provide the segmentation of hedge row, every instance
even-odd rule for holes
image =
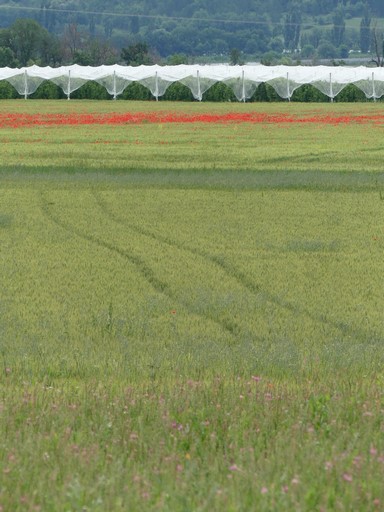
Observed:
[[[112,99],[104,87],[95,82],[88,82],[71,94],[71,99],[86,99],[105,100]],[[216,102],[237,101],[233,92],[226,84],[218,82],[205,92],[202,101]],[[302,102],[330,102],[329,98],[311,85],[303,85],[294,92],[291,101]],[[191,92],[184,84],[174,83],[169,87],[164,95],[158,100],[163,101],[195,101]],[[30,99],[67,99],[60,87],[51,82],[47,81],[41,84],[34,94],[30,95]],[[117,99],[122,100],[155,100],[149,90],[139,83],[131,83]],[[254,102],[270,102],[287,101],[280,98],[270,84],[261,83],[249,101]],[[346,86],[334,100],[341,102],[356,102],[367,101],[363,92],[352,84]],[[15,99],[20,97],[16,90],[6,81],[0,81],[0,99]]]

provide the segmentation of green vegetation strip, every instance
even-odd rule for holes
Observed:
[[[1,130],[2,167],[0,171],[0,418],[0,507],[4,510],[93,510],[98,511],[185,510],[379,510],[383,503],[384,443],[382,431],[384,398],[383,297],[384,194],[380,144],[382,126],[251,126],[144,126],[134,127],[21,128],[13,131]],[[116,104],[77,103],[77,108],[107,110]],[[62,103],[51,103],[52,110],[64,108]],[[31,112],[41,104],[26,102]],[[138,138],[144,144],[121,144]],[[358,105],[359,113],[372,106]],[[93,144],[101,138],[110,144]],[[221,105],[221,112],[235,107]]]

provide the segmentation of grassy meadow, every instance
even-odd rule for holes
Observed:
[[[260,123],[145,123],[144,124],[0,127],[0,512],[39,511],[181,511],[384,511],[384,257],[384,126],[379,123]],[[334,114],[346,116],[381,113],[382,104],[226,104],[146,102],[28,101],[0,101],[0,113],[91,113],[158,111],[216,113],[257,111],[308,116]]]

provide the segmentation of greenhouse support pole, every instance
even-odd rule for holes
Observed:
[[[116,72],[114,69],[113,78],[113,100],[116,100],[117,96],[116,91]]]
[[[28,96],[28,79],[27,70],[25,70],[24,73],[24,99],[27,100]]]
[[[376,94],[375,87],[374,72],[372,72],[372,94],[374,101],[375,103],[376,101]]]
[[[291,98],[290,96],[289,81],[289,73],[287,73],[287,98],[290,103]]]
[[[156,101],[158,101],[159,92],[158,87],[158,73],[156,70],[155,77],[155,93]]]
[[[242,70],[242,101],[244,102],[246,101],[245,94],[245,77],[244,70]]]
[[[68,74],[68,85],[67,100],[70,100],[71,82],[71,73],[69,69]]]
[[[331,102],[335,101],[334,100],[333,92],[332,77],[332,73],[330,73],[330,94]]]
[[[202,101],[201,87],[200,83],[200,79],[199,70],[197,70],[197,97],[198,101]]]

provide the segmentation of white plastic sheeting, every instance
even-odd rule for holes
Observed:
[[[95,67],[74,65],[55,68],[34,66],[22,68],[0,68],[0,80],[5,80],[14,86],[18,93],[26,98],[35,91],[43,81],[49,80],[60,86],[69,99],[72,92],[88,81],[95,81],[105,87],[109,94],[115,98],[132,82],[138,82],[148,88],[156,99],[163,95],[169,86],[176,81],[182,83],[190,89],[195,99],[201,101],[205,91],[218,82],[223,82],[231,88],[239,101],[245,101],[251,97],[260,83],[269,83],[280,97],[290,100],[294,90],[305,84],[311,84],[332,99],[348,84],[354,84],[363,91],[367,98],[377,99],[384,95],[384,68],[310,66],[276,66],[248,65],[240,66],[218,65],[139,66],[135,67],[116,65]]]

